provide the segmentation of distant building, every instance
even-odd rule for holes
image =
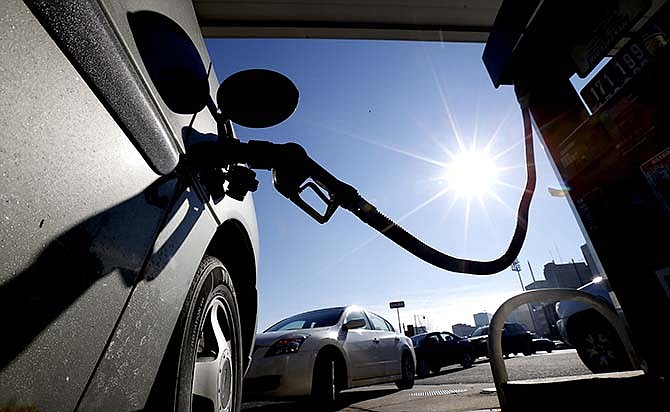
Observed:
[[[475,324],[478,327],[485,326],[489,325],[490,321],[493,315],[487,312],[481,312],[473,315]]]
[[[531,316],[529,305],[522,305],[513,310],[506,320],[509,322],[513,322],[522,324],[526,329],[531,331],[536,332],[534,327],[532,315]]]
[[[604,271],[595,253],[592,248],[587,245],[589,244],[583,244],[580,248],[588,266],[593,276],[604,276]]]
[[[427,332],[427,330],[426,326],[416,326],[411,324],[407,324],[404,332],[406,337],[410,337]]]
[[[547,280],[539,280],[531,283],[525,286],[526,291],[527,290],[532,290],[546,288],[552,287],[551,286]]]
[[[551,262],[544,265],[544,276],[547,282],[546,287],[561,288],[568,288],[575,289],[591,281],[593,276],[589,267],[583,262],[575,262],[563,264],[558,264]]]
[[[461,323],[453,325],[452,326],[452,332],[456,335],[464,337],[472,334],[476,328],[477,327]]]

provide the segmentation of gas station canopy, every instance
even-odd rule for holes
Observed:
[[[316,38],[367,39],[486,42],[502,0],[287,0],[193,0],[195,10],[205,37],[277,38]]]

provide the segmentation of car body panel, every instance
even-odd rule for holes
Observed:
[[[2,26],[2,76],[3,92],[0,99],[3,148],[0,152],[0,197],[0,243],[0,291],[3,316],[14,315],[6,318],[0,377],[0,403],[21,402],[46,410],[64,410],[73,409],[100,355],[149,252],[175,186],[172,178],[159,179],[40,24],[22,2],[11,0],[4,8]]]
[[[149,394],[147,388],[151,388],[180,311],[191,284],[192,276],[196,271],[205,250],[217,227],[216,222],[194,190],[187,188],[182,190],[155,243],[142,280],[137,285],[102,357],[80,406],[80,410],[100,410],[112,405],[119,410],[137,410],[143,407]]]
[[[353,383],[367,378],[385,376],[384,352],[380,349],[380,344],[374,342],[374,339],[379,339],[379,331],[360,328],[346,331],[341,342],[342,348],[346,354],[347,352],[350,368],[350,376]]]
[[[253,387],[254,381],[268,376],[278,377],[277,382],[277,386],[265,392],[264,395],[268,397],[286,397],[301,396],[310,393],[312,384],[311,380],[313,368],[318,351],[308,350],[286,355],[265,357],[268,347],[262,347],[254,350],[252,365],[245,378],[245,389],[247,386],[253,391]]]
[[[431,332],[417,338],[415,335],[412,342],[420,341],[418,345],[414,347],[418,362],[425,359],[432,365],[446,366],[461,363],[465,354],[471,354],[471,346],[468,339],[459,337],[448,332]],[[428,341],[432,335],[438,339],[437,343],[432,344]],[[451,338],[449,340],[445,339],[445,335]]]
[[[184,151],[183,139],[196,128],[199,133],[216,133],[215,122],[205,109],[193,122],[193,115],[171,114],[153,87],[131,38],[125,13],[137,9],[157,10],[175,21],[189,33],[207,66],[209,61],[190,2],[176,0],[156,2],[81,1],[53,27],[46,18],[58,20],[63,3],[9,0],[3,7],[0,50],[2,148],[0,154],[0,305],[6,325],[0,370],[0,405],[25,405],[41,410],[142,409],[194,274],[203,255],[212,251],[212,241],[229,221],[235,223],[248,241],[251,265],[240,296],[250,309],[245,309],[243,330],[254,331],[256,319],[256,280],[258,232],[251,195],[241,202],[226,198],[215,203],[207,196],[194,172],[171,170],[169,157]],[[83,65],[71,48],[89,44],[92,56],[120,64],[132,78],[134,94],[128,94],[127,82],[117,81],[119,87],[108,96],[96,81],[116,82],[112,67]],[[140,113],[152,115],[163,128],[158,135],[169,149],[164,153],[157,147],[145,147],[132,133],[146,126]],[[106,98],[118,99],[129,111],[137,104],[135,129],[127,124]],[[71,19],[96,7],[105,13],[98,16],[108,25],[96,25],[95,20]],[[214,96],[218,82],[213,71],[209,72],[210,94]],[[94,39],[114,40],[115,50],[106,49]],[[253,331],[245,345],[250,349],[253,344]],[[151,160],[164,154],[162,165]],[[86,38],[60,38],[84,33]],[[65,25],[80,24],[71,32]],[[41,6],[52,15],[39,14]],[[119,49],[126,57],[117,60]],[[226,248],[225,236],[218,243]]]
[[[502,334],[502,345],[504,354],[517,353],[532,352],[532,341],[531,332],[526,330],[523,326],[517,323],[510,322],[506,322]],[[473,336],[477,333],[477,329],[469,339],[475,357],[488,357],[488,334],[477,336]],[[507,328],[512,324],[512,329]]]

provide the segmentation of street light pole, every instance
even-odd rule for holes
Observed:
[[[521,278],[520,273],[522,269],[520,263],[518,259],[515,259],[512,264],[511,266],[511,270],[516,272],[518,276],[522,290],[526,292],[526,289]],[[534,312],[530,304],[527,304],[527,306],[531,320],[533,324],[534,331],[537,333],[537,325],[535,319]]]
[[[521,266],[518,259],[515,259],[512,264],[511,266],[511,270],[516,272],[518,276],[521,287],[524,292],[526,290],[521,277],[520,275],[521,269],[522,271]]]
[[[403,330],[401,324],[399,313],[399,306],[397,309],[396,307],[398,320],[399,328],[399,330],[402,334]]]
[[[400,320],[399,312],[399,308],[401,308],[405,307],[405,302],[403,301],[397,301],[393,302],[389,302],[389,305],[391,309],[396,309],[397,311],[398,323],[399,327],[399,331],[402,333],[404,332]]]

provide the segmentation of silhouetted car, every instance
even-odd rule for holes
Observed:
[[[623,344],[614,328],[603,316],[590,306],[576,301],[562,301],[556,304],[556,310],[560,318],[557,323],[557,327],[564,341],[573,346],[586,367],[595,373],[600,373],[629,370],[632,368]],[[613,307],[616,311],[620,311],[618,304],[610,293],[611,289],[608,280],[602,277],[597,277],[592,281],[577,289],[591,294]]]
[[[409,338],[395,331],[392,325],[380,316],[356,306],[322,309],[298,314],[282,320],[256,336],[256,343],[251,364],[245,379],[244,390],[250,398],[276,398],[305,396],[310,395],[319,402],[319,409],[334,403],[340,391],[344,389],[394,381],[399,389],[408,389],[413,387],[416,361],[412,344]]]
[[[503,329],[502,336],[502,349],[505,356],[512,354],[522,353],[526,356],[530,356],[533,352],[531,332],[527,330],[524,326],[518,323],[506,322]],[[475,359],[479,357],[488,357],[488,342],[489,326],[484,326],[475,330],[469,339],[472,346]]]
[[[432,332],[412,336],[412,341],[416,355],[417,361],[417,375],[421,378],[428,376],[430,372],[438,373],[442,367],[455,364],[460,364],[465,368],[472,366],[474,360],[471,347],[469,340],[447,332]]]
[[[542,351],[550,353],[555,349],[555,345],[553,341],[547,338],[541,337],[534,333],[531,333],[532,341],[532,348],[534,353],[537,352]]]

